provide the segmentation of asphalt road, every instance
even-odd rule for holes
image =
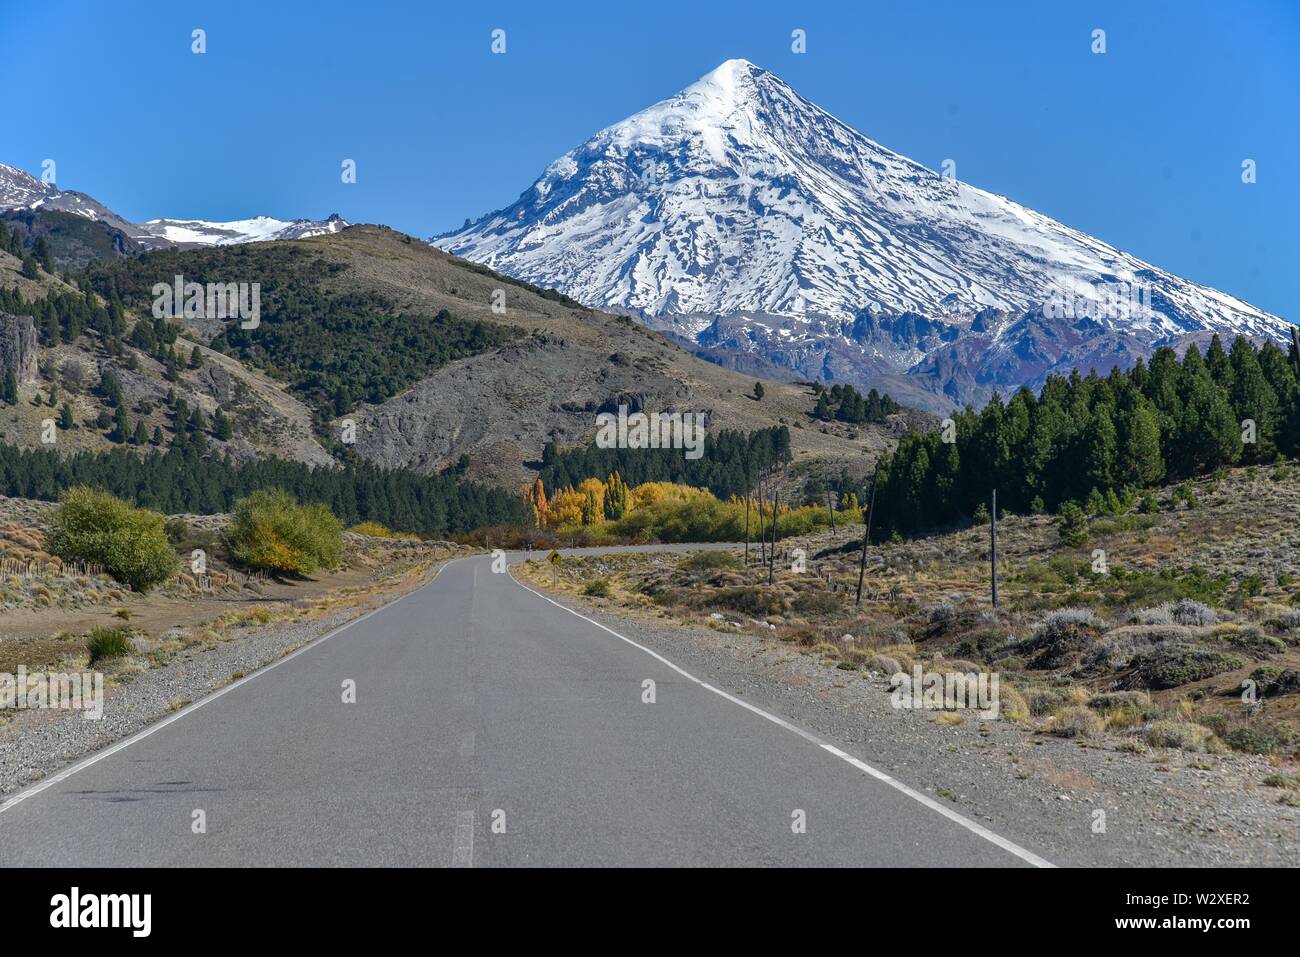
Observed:
[[[489,556],[450,562],[431,584],[14,797],[0,807],[0,860],[5,866],[412,865],[445,866],[705,866],[726,865],[1025,866],[1047,863],[867,765],[781,718],[713,689],[659,657],[492,570]],[[343,702],[344,681],[355,682],[355,703]],[[654,703],[644,702],[646,680],[654,682]],[[196,811],[202,811],[206,831],[196,834]]]

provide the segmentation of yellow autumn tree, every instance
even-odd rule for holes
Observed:
[[[629,507],[629,489],[622,479],[618,471],[614,471],[609,477],[606,483],[604,497],[604,516],[608,521],[617,521],[625,516]]]
[[[581,525],[583,506],[586,500],[585,492],[570,487],[566,487],[553,493],[550,499],[546,528],[553,528],[569,525]]]
[[[543,483],[540,476],[531,487],[524,489],[524,501],[531,508],[534,519],[535,528],[544,528],[548,527],[549,513],[549,505]]]

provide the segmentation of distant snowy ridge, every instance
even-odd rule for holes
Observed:
[[[156,219],[139,225],[148,235],[178,245],[220,245],[300,238],[337,232],[348,225],[335,214],[325,221],[300,220],[286,221],[264,216],[229,222],[212,222],[199,220]]]
[[[54,209],[83,216],[119,229],[132,239],[148,248],[176,245],[183,247],[220,245],[296,238],[337,232],[349,224],[335,214],[322,221],[301,219],[286,221],[264,216],[228,222],[213,222],[198,220],[158,219],[139,224],[131,223],[91,197],[75,191],[63,191],[15,167],[0,164],[0,211],[19,209]]]

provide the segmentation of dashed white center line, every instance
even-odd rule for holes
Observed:
[[[473,810],[459,812],[455,829],[451,863],[452,867],[473,868],[473,849],[475,814]]]

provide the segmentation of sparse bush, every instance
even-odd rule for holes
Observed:
[[[1285,752],[1294,748],[1297,742],[1297,734],[1286,726],[1278,723],[1256,720],[1229,730],[1223,736],[1224,741],[1235,750],[1257,754],[1272,754]]]
[[[999,715],[1001,719],[1019,722],[1028,720],[1030,716],[1030,710],[1024,696],[1017,690],[1004,682],[999,682],[998,698],[999,702]]]
[[[806,615],[827,615],[836,613],[840,611],[843,603],[839,595],[830,591],[818,590],[808,590],[800,593],[792,603],[793,610]]]
[[[694,553],[683,560],[678,567],[685,571],[696,573],[709,573],[725,570],[733,570],[741,568],[741,562],[738,557],[729,552],[721,550],[703,550]]]
[[[957,606],[950,602],[943,602],[932,605],[925,609],[924,614],[929,624],[934,625],[948,622],[956,618],[958,614]]]
[[[868,669],[880,672],[886,676],[891,676],[904,670],[899,661],[895,658],[887,655],[875,654],[867,663]]]
[[[1061,692],[1053,689],[1043,688],[1035,688],[1028,691],[1025,695],[1029,711],[1032,715],[1041,717],[1051,714],[1066,703],[1066,696]]]
[[[1084,706],[1072,706],[1061,711],[1051,729],[1052,733],[1064,737],[1093,737],[1104,729],[1104,722],[1095,712]]]
[[[1151,650],[1137,656],[1134,661],[1135,672],[1132,679],[1139,687],[1158,689],[1174,688],[1242,667],[1249,662],[1244,656],[1203,646],[1178,643],[1162,643]]]
[[[1188,626],[1209,626],[1218,623],[1217,613],[1207,605],[1190,599],[1182,599],[1174,602],[1166,602],[1153,608],[1142,609],[1132,613],[1131,620],[1137,624],[1165,625],[1172,624]]]
[[[1294,669],[1275,666],[1264,666],[1254,670],[1249,677],[1254,681],[1259,695],[1263,697],[1273,697],[1290,694],[1300,693],[1300,672]]]
[[[1091,609],[1083,608],[1065,608],[1053,612],[1046,616],[1039,626],[1039,632],[1043,634],[1052,635],[1062,634],[1074,627],[1083,626],[1098,628],[1102,627],[1102,623]]]
[[[782,596],[758,586],[739,586],[718,590],[711,600],[710,604],[759,617],[783,613],[788,610],[788,604]]]
[[[129,656],[133,649],[129,637],[126,632],[120,629],[98,628],[92,631],[88,639],[87,645],[90,657],[90,666],[104,659]]]
[[[114,578],[135,590],[143,592],[167,579],[177,568],[177,557],[168,540],[162,515],[137,508],[105,491],[76,487],[65,493],[54,516],[49,542],[50,551],[66,561],[83,561],[102,565]]]
[[[363,521],[350,527],[348,531],[356,534],[370,537],[390,539],[403,537],[378,522],[370,521]]]
[[[609,598],[611,594],[610,584],[606,578],[597,578],[587,583],[583,588],[582,593],[587,596],[592,597]]]
[[[1176,748],[1189,751],[1203,751],[1211,749],[1211,743],[1215,740],[1213,732],[1208,728],[1192,722],[1173,719],[1154,721],[1146,731],[1146,740],[1151,746]]]
[[[1271,635],[1267,635],[1254,625],[1221,625],[1209,635],[1221,641],[1233,650],[1257,659],[1264,659],[1286,650],[1286,642]]]
[[[1084,608],[1068,608],[1050,613],[1038,626],[1029,638],[1016,644],[1016,651],[1036,655],[1034,666],[1038,668],[1058,668],[1068,664],[1086,651],[1103,628],[1103,624],[1091,610]]]
[[[323,568],[336,568],[342,561],[342,523],[322,504],[300,505],[290,494],[278,489],[262,489],[236,503],[234,515],[226,537],[233,559],[245,566],[287,574],[307,574]]]
[[[1172,625],[1137,625],[1117,628],[1103,636],[1085,655],[1081,663],[1083,673],[1094,674],[1120,670],[1129,667],[1135,657],[1162,643],[1171,642],[1191,643],[1196,634],[1184,626]]]

